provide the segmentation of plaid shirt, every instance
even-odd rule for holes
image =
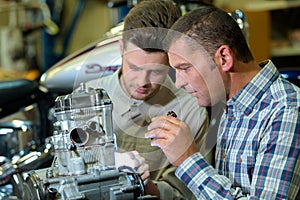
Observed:
[[[214,168],[207,163],[200,153],[196,153],[181,164],[176,171],[176,175],[185,183],[198,199],[295,199],[298,194],[300,184],[299,180],[300,166],[296,165],[300,150],[299,137],[300,139],[300,89],[283,79],[276,68],[270,60],[257,75],[233,98],[228,100],[226,108],[222,116],[219,127],[216,152],[216,168]]]

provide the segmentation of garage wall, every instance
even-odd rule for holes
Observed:
[[[111,28],[111,17],[113,10],[107,7],[107,2],[102,0],[87,0],[86,6],[74,31],[72,37],[68,51],[69,54],[89,44],[98,39],[107,31]],[[64,17],[65,18],[64,22],[66,25],[70,22],[73,10],[77,1],[71,0],[65,0]],[[66,26],[62,28],[62,31],[65,31]]]

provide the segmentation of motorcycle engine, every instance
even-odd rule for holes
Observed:
[[[61,200],[94,199],[110,199],[114,200],[121,199],[155,199],[155,196],[144,196],[144,185],[138,174],[134,173],[134,170],[124,167],[125,171],[120,169],[116,169],[114,158],[115,147],[113,130],[112,125],[112,103],[105,90],[87,88],[82,83],[80,87],[77,91],[67,95],[57,97],[55,104],[55,112],[57,120],[55,124],[56,129],[53,134],[52,141],[54,147],[55,153],[54,159],[51,167],[44,169],[29,171],[26,175],[23,187],[23,199],[39,199],[44,200],[57,199]]]

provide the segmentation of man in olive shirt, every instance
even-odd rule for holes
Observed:
[[[206,109],[198,106],[196,98],[190,96],[182,89],[177,89],[174,83],[168,75],[170,69],[167,55],[161,47],[163,39],[166,33],[164,29],[169,28],[181,14],[171,1],[149,0],[151,1],[143,1],[134,7],[125,18],[124,22],[123,39],[120,43],[122,55],[122,66],[118,71],[111,75],[94,80],[87,83],[87,87],[100,88],[104,88],[112,100],[113,106],[112,119],[113,117],[113,127],[119,152],[137,151],[144,159],[149,166],[150,176],[149,180],[145,187],[146,193],[156,195],[163,199],[190,199],[194,198],[192,194],[182,182],[174,176],[175,169],[167,160],[160,148],[150,146],[150,139],[145,139],[145,134],[152,118],[161,115],[165,115],[170,111],[174,111],[179,119],[190,125],[191,131],[199,148],[205,148],[204,142],[208,126],[208,115]]]

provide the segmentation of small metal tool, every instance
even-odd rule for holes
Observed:
[[[167,116],[171,116],[175,118],[177,118],[177,114],[173,111],[169,111],[167,114]]]

